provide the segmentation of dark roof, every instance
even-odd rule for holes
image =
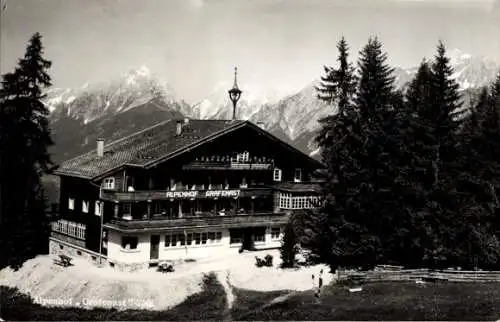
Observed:
[[[105,145],[103,157],[98,158],[96,149],[66,161],[61,164],[54,173],[60,175],[76,176],[86,178],[93,178],[124,165],[143,167],[148,164],[202,140],[225,131],[229,129],[241,126],[245,121],[207,120],[189,120],[188,124],[183,124],[182,133],[178,137],[176,134],[176,120],[167,120],[123,138]]]
[[[104,148],[104,157],[98,158],[96,149],[64,162],[53,172],[57,175],[62,175],[92,179],[101,177],[112,171],[124,166],[147,168],[151,167],[179,154],[192,147],[196,146],[214,138],[244,126],[248,126],[278,141],[285,147],[300,154],[321,168],[322,164],[266,131],[248,121],[234,120],[196,120],[190,119],[187,124],[183,123],[181,135],[176,135],[176,120],[167,120],[126,137],[108,144]]]

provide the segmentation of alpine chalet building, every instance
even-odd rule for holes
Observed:
[[[112,266],[127,270],[145,267],[163,260],[193,259],[211,256],[236,256],[241,249],[263,249],[280,247],[284,227],[292,211],[313,207],[317,198],[317,184],[313,178],[313,172],[322,167],[321,163],[298,150],[253,123],[235,119],[237,99],[241,93],[237,87],[235,78],[235,86],[229,92],[234,107],[232,120],[166,120],[148,128],[108,144],[98,139],[96,149],[59,164],[55,172],[60,178],[59,220],[52,223],[50,242],[50,254],[64,254],[89,258],[97,262],[107,262]]]

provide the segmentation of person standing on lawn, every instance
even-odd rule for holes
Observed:
[[[321,269],[319,275],[318,282],[317,297],[319,297],[321,292],[321,288],[323,285],[323,276],[322,278],[323,273],[323,269]]]

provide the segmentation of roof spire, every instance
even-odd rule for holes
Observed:
[[[235,120],[236,120],[236,105],[238,101],[240,98],[242,91],[238,88],[237,81],[237,67],[235,67],[234,70],[234,81],[233,88],[228,91],[230,100],[232,101],[233,105],[233,114],[232,119]]]
[[[233,88],[238,89],[237,80],[237,68],[235,65],[234,70],[234,81]]]

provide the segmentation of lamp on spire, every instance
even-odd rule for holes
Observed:
[[[234,81],[233,88],[228,91],[230,100],[232,101],[233,105],[233,114],[232,119],[235,120],[236,120],[236,107],[237,103],[240,98],[242,91],[238,88],[237,81],[237,67],[235,67],[234,76]]]

